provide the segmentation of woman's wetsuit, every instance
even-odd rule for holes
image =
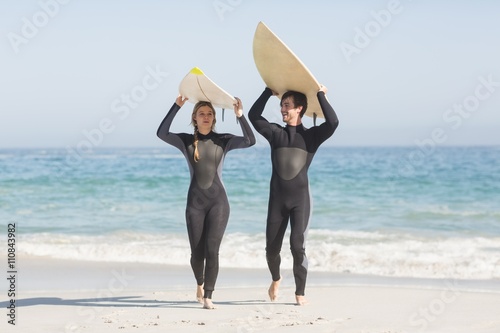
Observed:
[[[290,243],[293,260],[293,270],[296,287],[296,295],[304,295],[307,273],[307,260],[305,252],[305,240],[311,213],[311,201],[307,171],[319,146],[333,134],[339,123],[336,114],[326,98],[324,92],[318,92],[317,96],[326,121],[320,125],[307,129],[303,125],[283,127],[277,124],[269,123],[262,115],[265,106],[273,92],[267,87],[250,110],[248,116],[255,129],[269,141],[271,148],[272,172],[266,231],[266,258],[273,281],[280,280],[280,253],[284,236],[289,220],[291,227]]]
[[[239,122],[244,136],[237,136],[230,134],[219,134],[212,131],[206,135],[198,134],[198,149],[200,158],[198,162],[194,162],[194,135],[185,133],[171,133],[170,128],[172,121],[181,107],[174,103],[172,107],[158,128],[157,134],[160,139],[178,148],[184,155],[188,163],[191,179],[187,198],[186,217],[187,227],[191,250],[191,266],[198,285],[204,284],[205,298],[210,298],[214,289],[219,269],[218,253],[222,238],[228,221],[230,209],[227,197],[221,176],[222,168],[225,155],[229,150],[249,147],[255,144],[255,138],[251,129],[244,116],[239,117]]]

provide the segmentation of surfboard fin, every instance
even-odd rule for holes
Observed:
[[[222,108],[222,120],[224,123],[224,116],[225,110],[226,109]]]
[[[316,126],[316,124],[317,114],[315,113],[313,113],[313,125]]]

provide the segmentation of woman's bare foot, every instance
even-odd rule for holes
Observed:
[[[203,285],[197,285],[196,296],[196,298],[198,302],[203,304],[204,303],[203,298],[204,291],[203,290]]]
[[[296,305],[302,306],[303,305],[307,305],[308,303],[308,302],[303,295],[296,295]]]
[[[203,308],[206,309],[215,309],[215,307],[212,302],[211,299],[207,298],[203,298]]]
[[[276,301],[278,296],[279,286],[281,282],[281,278],[277,281],[272,281],[272,282],[268,290],[268,294],[270,298],[271,301]]]

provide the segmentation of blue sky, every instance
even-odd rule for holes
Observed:
[[[265,87],[252,59],[252,38],[258,22],[263,21],[298,55],[320,82],[329,88],[328,97],[340,119],[340,127],[327,144],[336,146],[357,145],[500,145],[500,19],[500,2],[492,1],[324,1],[204,0],[182,1],[2,0],[0,4],[0,148],[35,147],[78,147],[82,148],[129,146],[160,147],[165,145],[155,135],[156,129],[177,96],[179,81],[196,65],[225,90],[242,99],[246,113]],[[174,124],[173,131],[191,132],[188,119],[193,104],[185,104]],[[218,132],[240,133],[231,111],[226,111],[225,122],[218,121]],[[268,103],[264,116],[279,123],[277,98]],[[259,136],[257,144],[265,144]]]

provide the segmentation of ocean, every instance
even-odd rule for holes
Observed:
[[[309,170],[310,186],[313,198],[313,212],[306,247],[310,271],[318,271],[400,277],[473,279],[500,279],[500,147],[416,147],[320,147]],[[189,249],[184,214],[189,175],[187,164],[181,153],[166,144],[164,148],[137,148],[99,149],[83,154],[65,149],[0,149],[0,219],[5,241],[9,222],[16,225],[18,254],[78,260],[154,263],[189,265]],[[265,268],[265,227],[271,166],[269,147],[253,147],[232,151],[227,154],[223,171],[223,179],[231,206],[231,214],[220,252],[220,265],[226,267]],[[282,252],[282,268],[291,268],[289,245],[286,238]],[[6,253],[6,242],[1,241],[0,249]]]

